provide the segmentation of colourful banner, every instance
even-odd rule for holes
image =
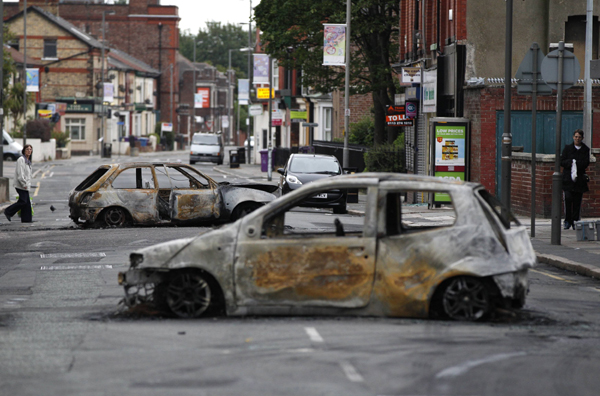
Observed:
[[[29,92],[39,92],[39,69],[27,68],[26,71],[26,91]]]
[[[210,108],[210,88],[197,88],[197,92],[194,96],[194,108]]]
[[[106,83],[106,81],[103,85],[103,102],[108,103],[112,103],[114,100],[114,87],[113,83]]]
[[[323,65],[328,66],[345,66],[346,28],[346,24],[324,24],[324,45],[323,52],[324,56],[323,61]]]
[[[269,84],[269,59],[268,55],[264,54],[253,54],[254,66],[253,71],[254,73],[253,84]]]

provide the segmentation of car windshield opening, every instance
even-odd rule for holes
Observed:
[[[481,197],[491,208],[493,212],[500,220],[505,228],[509,229],[511,224],[511,223],[518,226],[521,225],[520,223],[509,209],[499,200],[495,196],[491,194],[485,189],[480,189],[478,192]]]
[[[334,174],[340,174],[340,170],[339,163],[335,159],[331,158],[307,157],[297,157],[291,162],[289,171],[296,173],[311,173]]]
[[[192,140],[192,144],[209,145],[219,145],[219,137],[217,136],[205,135],[195,135]]]

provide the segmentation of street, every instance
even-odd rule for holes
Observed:
[[[519,311],[499,312],[490,322],[476,323],[406,319],[335,317],[256,317],[180,320],[144,311],[129,311],[119,304],[124,290],[117,283],[117,272],[127,269],[129,253],[136,249],[206,231],[206,227],[154,227],[82,229],[68,219],[67,193],[100,164],[111,160],[87,158],[33,166],[39,172],[31,183],[36,186],[34,219],[46,220],[7,231],[3,216],[0,225],[0,392],[7,395],[381,395],[596,395],[599,388],[600,281],[541,264],[530,272],[530,289],[525,307]],[[187,162],[186,152],[177,152],[140,160]],[[221,182],[225,175],[214,170],[214,164],[200,163],[195,166]],[[342,215],[346,224],[360,224],[357,215]],[[296,221],[311,222],[309,211]],[[55,220],[57,227],[36,227]],[[13,170],[5,163],[5,176]],[[131,160],[125,156],[111,161]]]

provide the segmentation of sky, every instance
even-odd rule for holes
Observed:
[[[191,33],[197,33],[200,28],[205,29],[207,21],[216,21],[225,24],[229,23],[236,24],[240,22],[248,23],[250,11],[250,1],[253,7],[257,6],[261,0],[160,0],[160,5],[174,5],[179,7],[179,15],[181,19],[179,25],[181,31],[190,30]]]

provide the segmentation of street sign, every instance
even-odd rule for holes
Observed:
[[[535,42],[526,54],[517,71],[515,78],[518,80],[517,85],[517,93],[523,95],[529,95],[533,93],[533,86],[534,80],[537,84],[537,95],[550,95],[552,92],[552,88],[547,85],[541,76],[541,66],[544,58],[544,54]],[[534,66],[533,62],[534,58],[534,52],[537,52],[537,67],[535,67],[536,72],[534,77]]]
[[[564,65],[563,66],[562,87],[563,91],[569,88],[576,83],[579,78],[581,68],[578,60],[573,53],[565,49],[563,52]],[[542,78],[544,79],[547,85],[556,90],[558,89],[558,77],[559,55],[559,50],[554,50],[547,55],[543,60],[541,67]]]
[[[263,106],[260,104],[256,104],[254,105],[250,105],[249,108],[249,112],[250,116],[257,116],[262,115],[263,111]]]

